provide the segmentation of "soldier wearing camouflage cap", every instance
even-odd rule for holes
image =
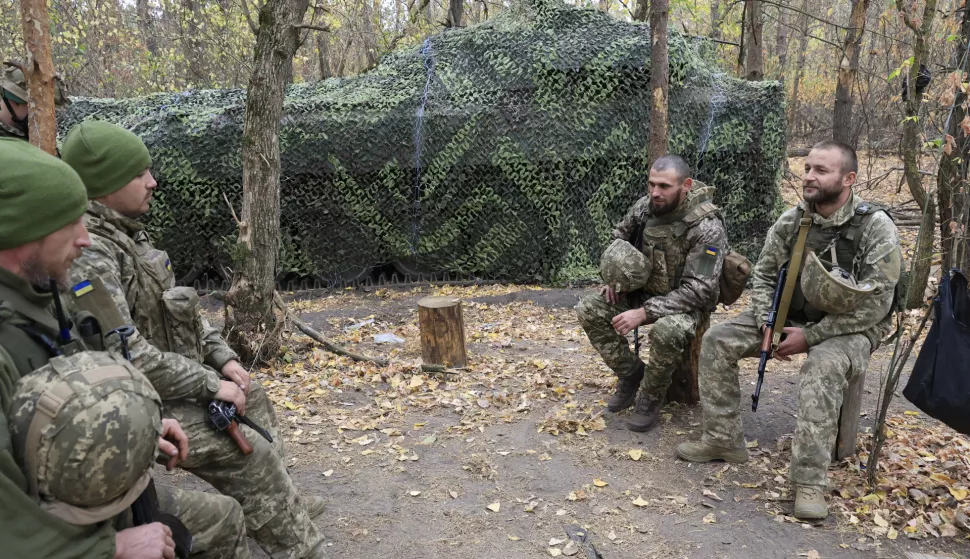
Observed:
[[[148,211],[156,183],[150,171],[151,157],[145,144],[133,133],[108,122],[87,121],[72,128],[62,145],[62,158],[82,176],[91,203],[85,218],[93,243],[71,268],[71,283],[87,292],[78,302],[93,301],[89,309],[105,322],[124,320],[137,328],[131,343],[131,357],[160,393],[166,409],[184,426],[193,446],[183,467],[241,503],[250,535],[274,558],[324,557],[325,542],[311,520],[323,511],[322,498],[300,496],[286,469],[278,421],[264,390],[254,383],[215,328],[211,328],[202,314],[198,296],[191,288],[177,287],[168,254],[154,247],[137,218]],[[273,444],[249,430],[253,452],[245,456],[226,434],[215,430],[207,420],[207,403],[214,399],[234,403],[240,411],[268,430],[274,440]]]
[[[816,144],[806,158],[803,179],[803,202],[783,214],[769,230],[764,248],[753,271],[751,305],[742,315],[710,328],[703,338],[699,369],[699,384],[703,416],[701,443],[681,443],[676,452],[681,459],[697,462],[716,460],[742,462],[747,460],[741,415],[738,359],[758,355],[764,326],[776,287],[778,270],[792,257],[802,218],[810,220],[804,250],[812,252],[795,285],[788,316],[792,325],[783,327],[785,337],[774,351],[774,357],[787,361],[794,355],[808,353],[799,375],[798,409],[789,476],[795,488],[794,517],[805,519],[823,519],[828,513],[824,495],[827,485],[827,470],[837,435],[843,390],[852,376],[865,373],[870,355],[891,329],[895,289],[902,268],[897,231],[889,216],[852,193],[858,166],[855,151],[844,144],[828,141]]]
[[[649,171],[649,194],[634,204],[613,232],[613,243],[604,251],[601,262],[601,275],[605,285],[599,294],[583,298],[576,308],[580,323],[594,346],[619,379],[608,405],[610,411],[617,412],[636,405],[627,425],[633,431],[647,431],[657,424],[674,371],[681,361],[698,325],[708,317],[717,304],[720,274],[728,241],[725,227],[711,198],[714,190],[691,178],[688,165],[678,155],[667,155],[657,159]],[[641,360],[631,349],[625,336],[639,325],[652,324],[648,339],[646,360]]]
[[[12,137],[26,140],[28,135],[28,95],[26,78],[22,70],[14,64],[5,63],[0,70],[0,137]],[[55,80],[55,106],[65,105],[69,103],[63,83],[58,75]]]
[[[147,485],[150,467],[160,449],[172,468],[187,455],[187,441],[177,421],[160,418],[161,400],[147,379],[128,362],[104,352],[89,351],[68,319],[81,323],[81,317],[62,314],[64,325],[50,312],[58,293],[51,293],[51,279],[63,286],[72,260],[91,243],[81,218],[88,204],[82,181],[68,165],[25,142],[11,138],[0,138],[0,503],[0,539],[5,557],[84,558],[115,558],[174,557],[170,530],[159,523],[132,528],[127,509]],[[249,557],[241,509],[231,498],[158,485],[160,510],[177,515],[195,535],[197,557]]]

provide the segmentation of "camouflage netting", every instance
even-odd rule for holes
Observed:
[[[392,52],[372,71],[358,77],[292,86],[288,91],[281,137],[283,154],[280,277],[310,277],[329,282],[361,278],[378,266],[394,263],[399,270],[457,274],[465,277],[550,282],[593,277],[613,225],[631,203],[646,192],[649,125],[650,35],[647,26],[622,22],[602,12],[568,7],[555,0],[521,1],[486,23],[433,36],[421,46]],[[153,171],[160,184],[148,224],[158,245],[169,251],[184,281],[232,262],[229,249],[235,241],[235,226],[222,194],[240,208],[242,174],[240,148],[245,95],[244,90],[206,90],[122,100],[76,99],[61,120],[62,132],[84,118],[106,119],[130,128],[144,139],[154,158]],[[779,203],[778,182],[785,147],[783,91],[776,82],[751,83],[732,78],[715,65],[713,46],[707,40],[671,34],[670,150],[684,155],[698,179],[717,187],[716,201],[725,207],[732,244],[750,256],[756,256]]]

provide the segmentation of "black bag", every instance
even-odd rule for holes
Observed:
[[[957,270],[951,274],[943,273],[938,295],[934,302],[935,319],[919,354],[903,394],[912,403],[927,414],[941,421],[960,433],[970,434],[970,301],[967,278]]]

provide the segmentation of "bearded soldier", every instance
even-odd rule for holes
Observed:
[[[11,137],[28,140],[28,96],[26,79],[23,71],[15,66],[9,64],[4,66],[0,72],[0,116],[0,137]],[[61,106],[69,103],[61,81],[58,76],[55,81],[55,106]]]
[[[636,202],[613,232],[614,241],[604,252],[601,262],[601,275],[606,283],[600,294],[586,297],[577,306],[578,319],[592,343],[619,379],[608,405],[610,411],[617,412],[636,404],[628,423],[629,430],[644,432],[656,425],[673,372],[682,359],[699,322],[705,320],[716,305],[724,252],[727,248],[727,233],[712,201],[713,189],[690,177],[690,169],[680,156],[667,155],[656,160],[649,172],[649,195]],[[637,326],[651,324],[646,361],[641,360],[630,348],[625,336]]]
[[[267,396],[258,384],[251,384],[249,375],[217,331],[202,316],[198,295],[189,287],[176,287],[171,264],[166,253],[155,248],[137,218],[148,211],[153,191],[157,185],[150,172],[151,158],[145,145],[135,134],[107,122],[88,121],[74,127],[63,142],[62,158],[82,176],[91,203],[84,219],[91,234],[91,244],[70,270],[76,303],[88,309],[106,323],[128,323],[136,327],[130,349],[133,362],[145,373],[161,396],[167,412],[180,421],[193,445],[182,467],[202,478],[224,494],[234,497],[243,507],[249,533],[273,558],[323,557],[325,542],[310,520],[324,509],[321,497],[304,499],[299,495],[285,467],[278,422]],[[273,444],[250,430],[249,440],[255,450],[246,456],[227,434],[216,430],[208,421],[207,404],[214,399],[233,403],[240,411],[271,432]]]
[[[174,558],[175,549],[170,528],[157,523],[132,528],[129,508],[150,483],[150,467],[160,449],[166,457],[170,469],[186,458],[187,441],[176,420],[161,418],[161,400],[149,381],[127,361],[103,352],[87,351],[86,342],[102,343],[101,335],[82,338],[74,325],[82,322],[96,332],[90,317],[69,317],[62,311],[53,315],[58,295],[51,285],[64,286],[71,261],[91,243],[81,218],[88,204],[82,181],[68,165],[25,142],[11,138],[0,138],[0,441],[0,539],[3,557],[32,558]],[[249,557],[242,510],[233,499],[219,495],[179,490],[159,485],[157,490],[160,511],[177,515],[195,537],[194,557]]]
[[[788,314],[792,326],[777,324],[775,330],[785,333],[773,356],[788,362],[793,355],[808,353],[798,377],[798,410],[789,477],[795,488],[794,516],[803,519],[824,519],[828,513],[824,495],[827,484],[827,468],[837,435],[842,396],[849,377],[865,372],[870,356],[891,328],[894,291],[902,269],[897,231],[890,217],[852,192],[858,167],[855,151],[844,144],[828,141],[816,144],[806,158],[803,179],[803,202],[783,214],[772,227],[754,270],[750,307],[741,315],[711,328],[703,338],[699,369],[699,384],[703,416],[701,443],[682,443],[677,450],[678,457],[695,462],[718,460],[742,462],[747,460],[740,409],[739,358],[757,356],[765,325],[782,266],[806,256],[801,270],[787,270],[794,283]]]

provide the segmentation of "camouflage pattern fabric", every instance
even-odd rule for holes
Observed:
[[[171,486],[156,484],[157,496],[160,510],[176,516],[181,520],[193,537],[193,548],[190,556],[194,559],[249,559],[251,555],[248,546],[243,512],[240,505],[235,499],[223,495],[184,490]]]
[[[862,235],[858,264],[858,281],[872,285],[873,291],[854,308],[839,314],[825,314],[805,303],[803,295],[794,297],[789,316],[792,324],[801,328],[809,347],[808,356],[799,374],[798,417],[792,451],[791,480],[795,484],[825,487],[826,470],[837,433],[843,390],[850,376],[865,373],[870,355],[890,329],[894,287],[899,278],[900,258],[897,230],[891,220],[881,212],[872,216]],[[776,287],[777,271],[790,257],[797,232],[797,210],[793,208],[782,215],[769,231],[766,243],[752,274],[751,306],[741,316],[708,329],[703,339],[699,372],[699,383],[703,415],[703,442],[720,447],[743,448],[744,442],[740,411],[741,399],[737,361],[744,357],[755,357],[760,348],[761,332]],[[857,209],[865,201],[853,194],[847,203],[828,218],[813,213],[813,223],[808,234],[806,249],[817,251],[827,247],[836,236],[846,231]],[[811,209],[802,202],[803,211]]]
[[[601,259],[600,276],[605,285],[612,287],[617,293],[626,293],[640,289],[646,285],[652,271],[652,259],[648,259],[635,247],[626,240],[616,238],[605,251]]]
[[[851,377],[866,371],[872,346],[865,335],[857,333],[829,338],[808,348],[808,356],[799,373],[798,410],[795,435],[792,444],[790,479],[794,485],[827,486],[826,472],[838,431],[838,420],[845,386]],[[698,378],[703,417],[702,443],[725,448],[745,448],[741,412],[742,398],[739,377],[738,359],[759,356],[761,340],[760,325],[754,313],[749,310],[735,318],[711,327],[703,337]]]
[[[226,434],[216,431],[207,420],[205,406],[218,389],[220,378],[215,371],[235,356],[215,330],[201,317],[197,299],[188,296],[185,289],[175,288],[167,255],[154,247],[141,225],[96,202],[92,202],[84,220],[89,227],[92,245],[73,263],[70,282],[77,283],[96,276],[101,279],[122,317],[131,317],[137,330],[130,342],[132,359],[148,376],[162,397],[166,415],[177,419],[191,442],[189,458],[181,467],[208,482],[223,494],[233,497],[242,505],[248,530],[266,552],[276,558],[302,558],[324,541],[311,521],[285,466],[278,422],[270,402],[259,385],[253,382],[247,400],[247,415],[270,432],[274,440],[272,444],[247,427],[240,425],[255,450],[246,457]],[[196,336],[186,330],[188,324],[197,329]]]
[[[0,137],[10,137],[27,140],[26,134],[19,129],[13,126],[0,122]]]

